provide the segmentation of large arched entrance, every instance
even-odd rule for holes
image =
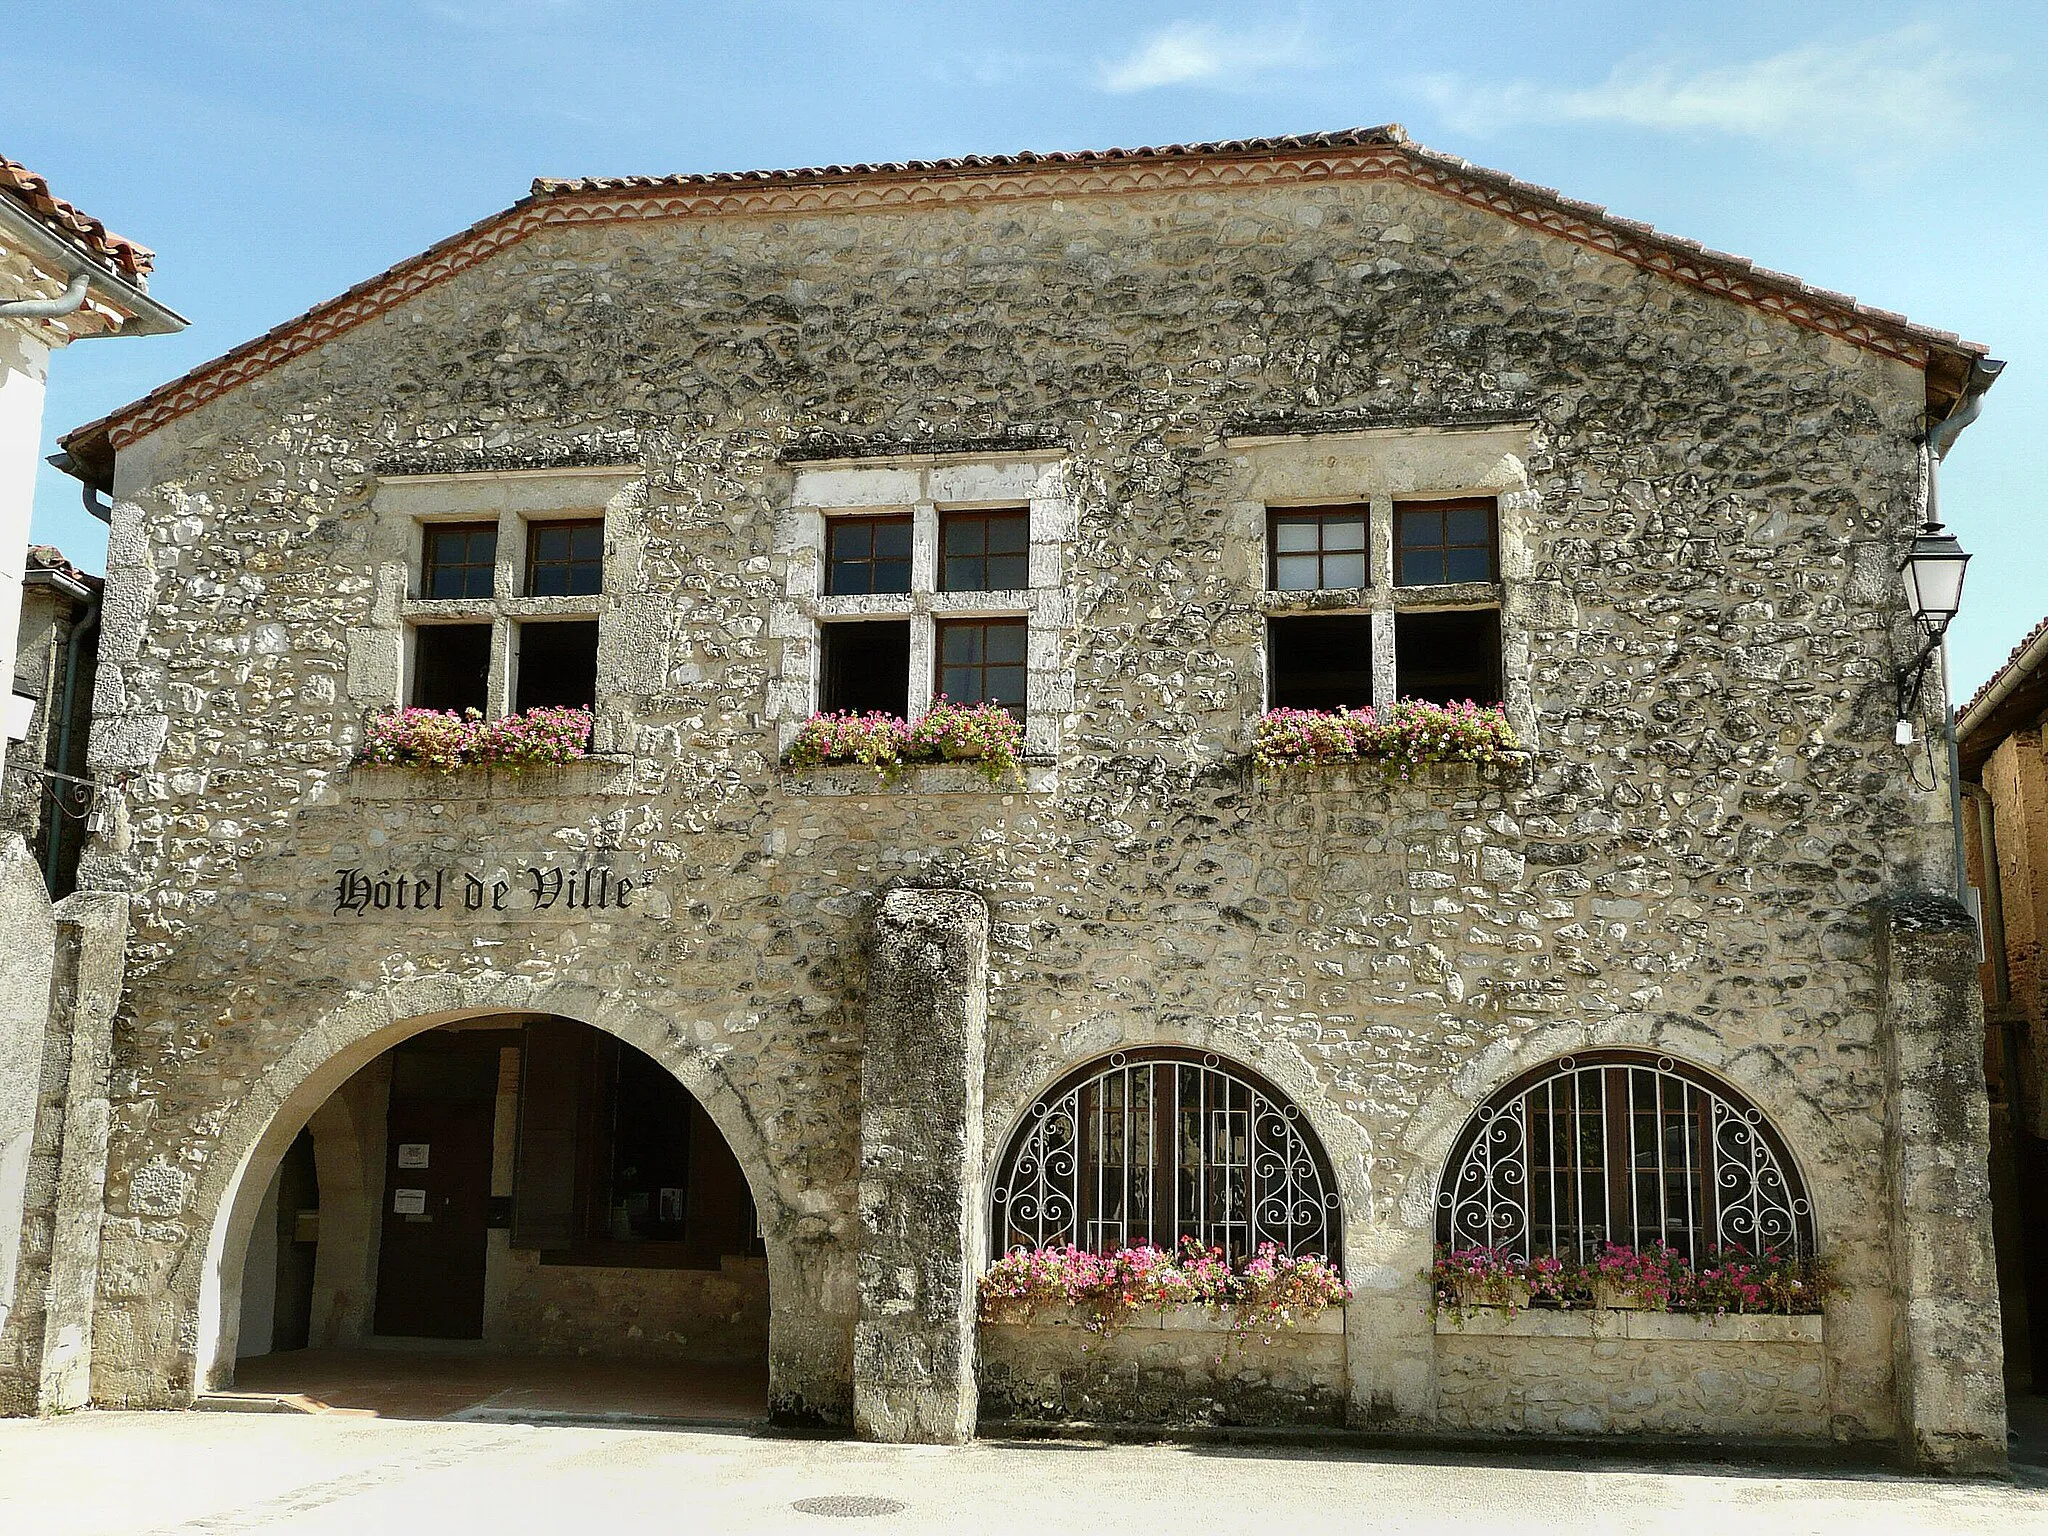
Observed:
[[[769,1230],[757,1206],[758,1143],[751,1177],[714,1114],[675,1069],[616,1033],[552,1013],[480,1012],[389,1026],[325,1063],[280,1104],[220,1205],[202,1285],[200,1389],[308,1399],[327,1406],[419,1417],[569,1414],[752,1421],[768,1412]]]

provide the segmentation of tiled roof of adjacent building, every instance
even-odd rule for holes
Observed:
[[[2048,618],[2041,620],[2013,648],[2007,658],[1956,713],[1959,753],[1966,776],[1975,772],[1996,747],[2013,730],[2030,728],[2048,709],[2048,652],[2042,641],[2048,638]]]
[[[107,229],[104,223],[51,193],[47,179],[12,160],[0,155],[0,192],[70,243],[81,248],[115,274],[139,288],[146,288],[146,279],[154,264],[154,252]]]
[[[1411,184],[1925,369],[1930,399],[1940,415],[1960,395],[1972,362],[1988,349],[1905,318],[1608,213],[1605,209],[1414,144],[1397,124],[1329,133],[1070,153],[1027,153],[772,171],[536,180],[528,197],[63,439],[80,466],[105,471],[116,449],[368,320],[547,227],[644,219],[847,212],[1065,196],[1118,195],[1381,179]]]

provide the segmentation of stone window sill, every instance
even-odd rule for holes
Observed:
[[[1232,1313],[1200,1306],[1183,1306],[1160,1312],[1140,1309],[1110,1331],[1115,1332],[1170,1332],[1226,1334],[1232,1330]],[[1054,1308],[1038,1313],[1026,1322],[983,1322],[978,1326],[984,1330],[1018,1331],[1048,1328],[1083,1329],[1094,1315],[1071,1308]],[[1276,1333],[1281,1340],[1291,1335],[1322,1336],[1342,1335],[1345,1327],[1345,1308],[1333,1306]]]
[[[1517,789],[1532,786],[1535,778],[1535,754],[1522,752],[1496,763],[1438,762],[1417,764],[1405,778],[1391,777],[1381,764],[1366,762],[1338,762],[1293,766],[1261,775],[1248,757],[1245,765],[1255,784],[1267,795],[1291,795],[1304,792],[1363,793],[1381,794],[1401,790]]]
[[[1435,1316],[1437,1334],[1530,1338],[1572,1338],[1605,1341],[1620,1340],[1690,1341],[1721,1343],[1774,1343],[1821,1344],[1824,1339],[1824,1318],[1820,1315],[1732,1315],[1717,1317],[1698,1314],[1609,1309],[1558,1310],[1532,1309],[1511,1313],[1505,1308],[1484,1307],[1468,1309],[1462,1318],[1440,1309]]]
[[[837,765],[799,769],[780,766],[777,771],[780,784],[791,794],[814,797],[841,797],[875,795],[926,795],[943,794],[997,796],[1050,794],[1058,788],[1058,767],[1051,759],[1025,758],[1021,783],[1014,775],[992,785],[973,764],[933,764],[912,766],[886,776],[864,766]]]
[[[352,765],[345,778],[346,795],[352,801],[489,800],[528,800],[623,794],[633,791],[636,779],[631,760],[623,756],[593,755],[570,763],[513,770],[505,767],[477,766],[446,772],[415,766]]]

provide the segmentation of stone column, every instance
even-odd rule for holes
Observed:
[[[97,1293],[110,1117],[111,1032],[124,978],[128,898],[104,892],[79,892],[51,909],[39,873],[17,834],[0,838],[0,930],[18,937],[20,947],[0,974],[0,1413],[51,1412],[84,1407],[90,1399],[93,1312]]]
[[[0,1413],[32,1412],[38,1388],[39,1341],[26,1337],[32,1321],[38,1329],[43,1272],[34,1230],[39,1223],[30,1208],[31,1166],[35,1156],[45,1037],[49,1018],[56,929],[43,877],[20,833],[0,832],[0,931],[8,954],[0,969]]]
[[[1893,1262],[1897,1301],[1894,1346],[1902,1452],[1913,1462],[1928,1469],[1970,1473],[2000,1473],[2007,1461],[1999,1299],[1989,1205],[1989,1111],[1982,1064],[1983,1030],[1974,923],[1966,909],[1948,895],[1907,895],[1880,909]]]
[[[897,890],[884,898],[870,964],[862,1078],[859,1297],[854,1353],[855,1430],[863,1438],[892,1442],[957,1443],[972,1438],[979,1403],[975,1379],[975,1278],[984,1238],[981,1176],[988,916],[980,897],[958,890]]]

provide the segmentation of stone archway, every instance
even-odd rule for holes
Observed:
[[[501,1014],[548,1014],[603,1031],[651,1057],[687,1089],[731,1149],[759,1214],[770,1283],[769,1357],[771,1413],[786,1421],[844,1422],[850,1412],[853,1257],[828,1244],[798,1244],[799,1213],[783,1196],[751,1107],[711,1054],[695,1047],[664,1017],[590,988],[495,975],[457,983],[436,979],[401,983],[351,998],[322,1017],[250,1087],[221,1128],[216,1152],[191,1189],[185,1205],[204,1241],[190,1244],[174,1270],[162,1306],[190,1322],[173,1330],[181,1360],[164,1362],[174,1402],[223,1383],[233,1372],[245,1253],[262,1198],[286,1149],[326,1102],[367,1063],[413,1036],[454,1022]]]

